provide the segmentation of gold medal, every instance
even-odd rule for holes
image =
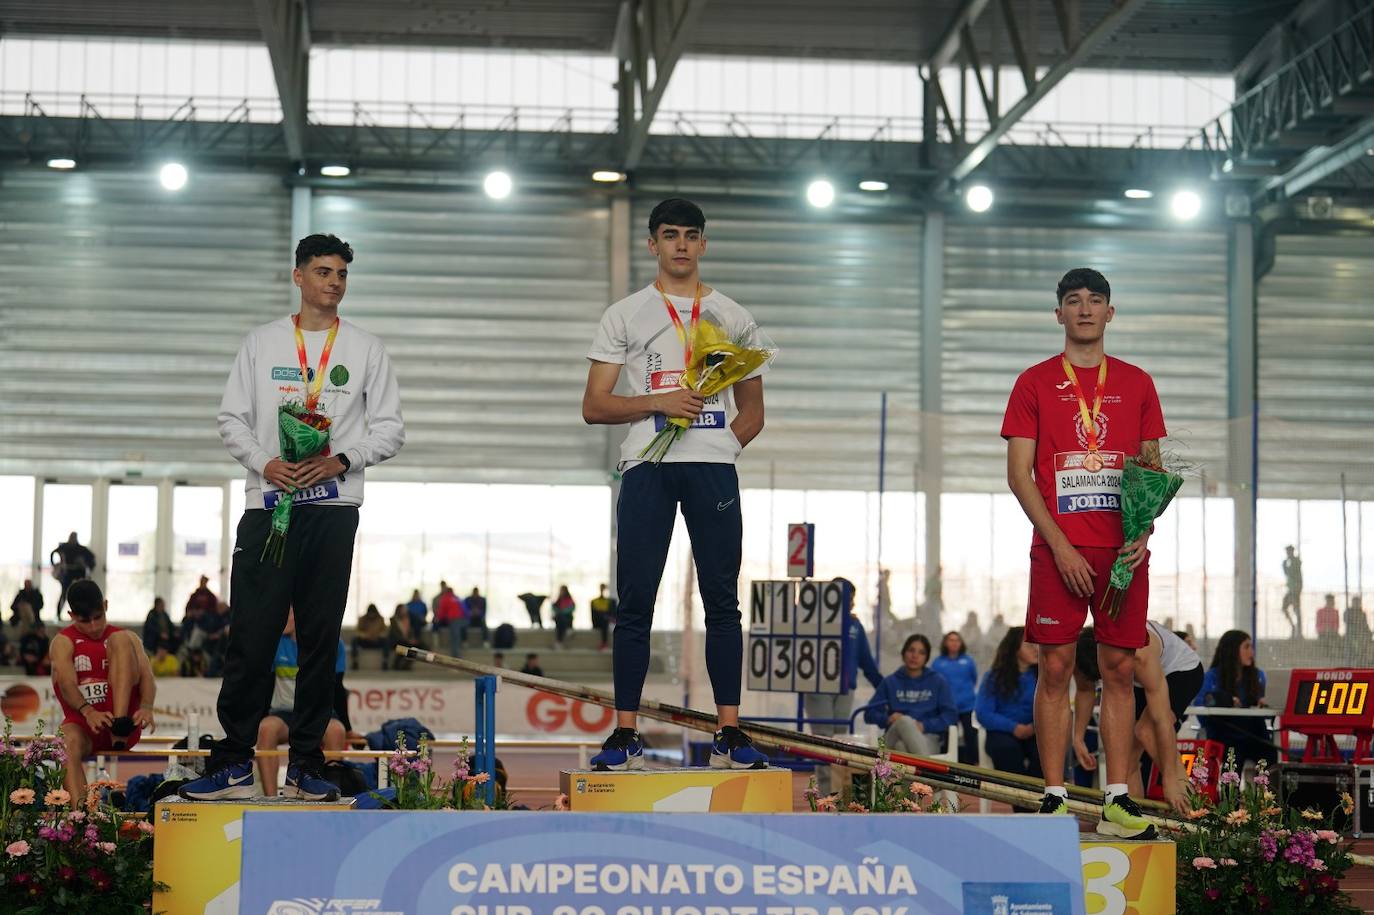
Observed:
[[[1084,459],[1082,465],[1085,470],[1091,473],[1096,473],[1102,470],[1104,466],[1104,462],[1101,455],[1094,451],[1088,453]]]

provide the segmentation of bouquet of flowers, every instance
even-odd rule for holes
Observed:
[[[1186,915],[1210,913],[1319,913],[1334,915],[1361,911],[1340,888],[1340,879],[1354,862],[1336,826],[1353,811],[1354,798],[1344,793],[1339,806],[1330,812],[1281,806],[1270,787],[1270,775],[1262,761],[1253,777],[1243,787],[1232,750],[1221,773],[1217,801],[1214,805],[1205,794],[1209,765],[1199,759],[1193,768],[1187,827],[1175,838],[1178,864],[1177,911]]]
[[[278,409],[278,431],[281,459],[289,463],[296,463],[321,454],[328,455],[331,420],[319,412],[307,409],[302,403],[287,403]],[[270,558],[279,566],[283,564],[285,544],[294,500],[293,488],[274,507],[271,520],[271,529],[261,557],[262,561]]]
[[[771,340],[754,324],[750,324],[733,336],[707,318],[697,322],[691,345],[692,360],[683,373],[680,385],[707,398],[744,379],[773,358],[778,350]],[[679,440],[690,425],[690,421],[679,416],[667,419],[662,429],[638,455],[656,464],[661,462],[675,442]]]
[[[1122,474],[1121,495],[1121,514],[1125,543],[1131,543],[1149,530],[1157,518],[1162,514],[1183,484],[1183,478],[1178,474],[1166,470],[1161,466],[1151,466],[1130,458],[1125,463]],[[1101,606],[1114,619],[1119,614],[1134,573],[1124,557],[1118,557],[1111,568],[1108,587]]]
[[[878,747],[879,759],[866,780],[866,791],[850,791],[847,801],[836,794],[820,796],[815,777],[811,778],[803,794],[812,812],[905,813],[948,813],[959,812],[951,806],[936,798],[934,789],[922,782],[904,779],[895,773],[884,741],[880,738]]]

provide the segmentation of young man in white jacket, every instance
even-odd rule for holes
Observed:
[[[294,608],[300,657],[285,796],[307,800],[334,800],[338,790],[321,776],[324,760],[320,744],[331,714],[338,643],[347,594],[365,468],[394,456],[405,442],[399,391],[390,360],[379,338],[338,317],[338,309],[345,292],[353,250],[336,236],[314,234],[299,241],[292,280],[301,291],[299,313],[256,328],[246,336],[229,377],[217,418],[225,448],[246,468],[246,509],[237,529],[231,579],[232,617],[217,712],[226,737],[215,744],[206,775],[181,787],[180,795],[193,800],[241,799],[254,797],[252,758],[260,720],[267,711],[274,684],[273,658],[290,610]],[[325,453],[293,464],[280,459],[278,440],[278,407],[295,401],[331,419],[329,447]],[[263,556],[275,507],[282,498],[294,499],[281,565]]]

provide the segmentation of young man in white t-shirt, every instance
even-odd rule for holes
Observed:
[[[395,456],[405,439],[397,378],[381,340],[338,315],[354,251],[334,235],[312,235],[300,240],[295,253],[294,283],[300,290],[299,312],[253,329],[245,338],[229,376],[218,415],[219,430],[227,450],[246,470],[246,509],[237,527],[231,576],[232,615],[217,712],[226,737],[214,744],[206,775],[182,786],[178,793],[190,800],[244,799],[254,797],[252,763],[260,722],[268,710],[274,687],[273,659],[290,610],[294,607],[299,659],[285,796],[305,800],[337,799],[337,789],[320,775],[324,760],[321,744],[332,712],[339,637],[347,596],[366,468]],[[290,463],[279,457],[278,408],[293,401],[330,418],[329,451],[303,461]],[[276,504],[287,497],[294,501],[280,565],[264,555]]]
[[[604,314],[588,357],[591,362],[583,403],[583,418],[590,424],[631,425],[621,450],[622,487],[617,507],[618,547],[617,588],[620,607],[612,644],[617,727],[591,762],[596,769],[637,769],[643,766],[643,745],[635,723],[649,663],[652,616],[679,505],[691,540],[706,620],[705,657],[719,716],[710,763],[716,768],[765,768],[768,762],[738,727],[743,649],[737,582],[741,563],[742,518],[735,460],[764,426],[763,367],[725,391],[706,399],[678,385],[685,363],[685,343],[696,320],[712,320],[733,336],[754,323],[742,306],[699,281],[699,259],[706,252],[705,218],[700,208],[686,199],[672,198],[659,203],[650,214],[648,247],[658,260],[657,281],[611,306]],[[668,418],[690,419],[691,426],[658,465],[638,457]],[[633,394],[613,393],[623,372]]]

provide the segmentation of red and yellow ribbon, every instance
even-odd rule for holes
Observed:
[[[1061,354],[1061,363],[1066,376],[1071,384],[1077,398],[1090,453],[1097,454],[1099,447],[1096,424],[1105,393],[1108,368],[1105,354],[1098,368],[1098,376],[1093,406],[1090,412],[1079,382],[1071,364],[1065,354]]]
[[[692,367],[693,345],[700,320],[701,308],[701,297],[702,285],[698,283],[696,288],[690,316],[691,325],[689,332],[660,282],[656,281],[654,285],[659,292],[672,321],[678,336],[684,347],[684,371]]]
[[[326,371],[340,324],[337,316],[330,329],[323,348],[313,381],[309,379],[307,356],[303,333],[300,327],[300,315],[294,315],[293,320],[295,327],[295,337],[303,387],[305,391],[304,405],[307,412],[314,412],[322,391]]]

